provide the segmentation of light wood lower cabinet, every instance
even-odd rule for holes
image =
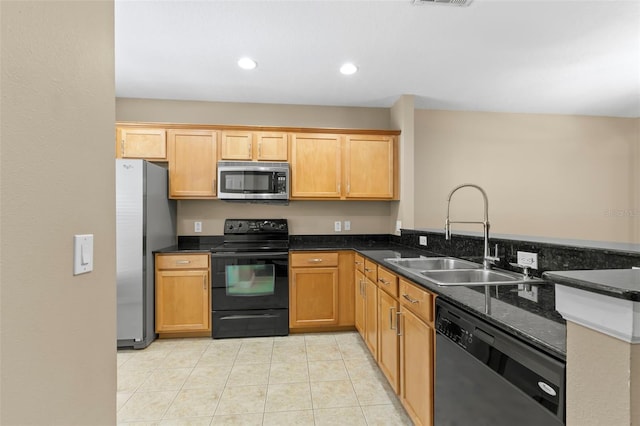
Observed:
[[[383,267],[367,259],[362,259],[356,254],[355,288],[356,292],[356,325],[366,344],[381,370],[397,394],[414,424],[421,426],[431,426],[433,422],[433,404],[434,348],[435,335],[434,328],[434,294],[399,277]]]
[[[433,372],[434,329],[419,318],[406,308],[402,306],[399,324],[401,335],[400,340],[400,395],[402,403],[415,425],[433,425]]]
[[[289,326],[291,330],[308,330],[335,329],[353,327],[355,319],[355,296],[353,292],[353,251],[329,252],[314,251],[306,252],[292,252],[290,256]]]
[[[361,255],[357,254],[355,256],[355,280],[354,284],[355,304],[355,325],[356,329],[364,340],[365,330],[365,313],[366,307],[365,288],[366,278],[364,274],[364,259]]]
[[[162,336],[165,332],[171,335],[183,333],[191,334],[195,333],[210,334],[211,330],[211,312],[209,254],[201,254],[186,255],[180,254],[157,254],[155,258],[156,262],[155,283],[155,330]]]
[[[379,347],[378,352],[378,365],[396,393],[399,393],[399,351],[400,337],[398,331],[398,320],[399,304],[398,300],[381,289],[379,289],[378,294],[379,301],[378,324]]]
[[[337,326],[339,318],[339,310],[338,299],[339,293],[338,254],[334,252],[298,252],[290,254],[290,290],[289,325],[291,329]]]
[[[378,357],[378,293],[376,284],[368,278],[366,278],[364,286],[365,290],[365,332],[364,341],[375,359]]]
[[[433,424],[434,350],[435,335],[434,324],[434,305],[435,295],[401,278],[399,284],[400,318],[398,325],[400,332],[400,395],[402,403],[415,425],[426,425],[430,426]]]

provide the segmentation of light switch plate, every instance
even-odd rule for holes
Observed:
[[[202,231],[202,222],[200,221],[195,221],[194,224],[194,232],[199,233],[203,232]]]
[[[341,232],[341,221],[335,221],[334,224],[334,231],[337,232]]]
[[[84,274],[93,271],[93,234],[74,235],[74,275]]]
[[[347,220],[348,221],[344,221],[344,231],[350,231],[351,229],[351,222]]]

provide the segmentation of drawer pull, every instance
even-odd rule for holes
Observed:
[[[373,269],[369,269],[365,267],[364,270],[366,272],[371,272],[375,271]]]
[[[359,265],[363,264],[363,262],[357,261],[355,261],[356,266],[357,265]]]
[[[205,276],[203,276],[203,290],[206,290],[207,288],[206,283],[207,285],[207,281]]]
[[[192,262],[189,260],[178,260],[174,263],[179,264],[188,264]]]
[[[401,317],[402,312],[398,311],[396,314],[396,335],[398,336],[402,336],[401,325],[401,320],[400,315]]]
[[[414,304],[419,303],[419,300],[411,298],[408,294],[403,294],[403,297],[411,303]]]
[[[323,262],[323,259],[321,258],[311,258],[313,259],[308,259],[308,263],[318,263]]]
[[[389,285],[390,283],[390,282],[382,278],[379,278],[378,281],[386,285]]]
[[[391,330],[396,330],[397,326],[395,329],[393,326],[393,316],[394,307],[390,307],[389,310],[389,325]]]

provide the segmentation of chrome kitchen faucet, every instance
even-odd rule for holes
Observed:
[[[483,226],[484,242],[483,265],[483,269],[490,269],[493,262],[500,260],[498,256],[498,248],[496,243],[496,247],[494,256],[490,255],[488,242],[489,240],[489,232],[490,224],[488,218],[488,199],[485,191],[478,185],[466,183],[468,184],[462,184],[456,187],[449,193],[447,203],[447,211],[445,223],[445,239],[450,241],[451,235],[451,224],[455,223],[460,224],[480,224]],[[471,187],[480,191],[483,197],[484,203],[484,217],[483,221],[450,221],[450,204],[453,194],[458,190],[465,187]],[[490,285],[485,285],[485,312],[489,315],[491,310],[490,301]]]

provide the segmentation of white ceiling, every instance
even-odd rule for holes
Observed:
[[[640,117],[640,0],[599,1],[517,0],[474,0],[467,8],[435,4],[416,6],[410,0],[360,1],[261,0],[255,1],[116,0],[115,15],[116,95],[120,97],[315,105],[389,107],[403,94],[415,95],[416,108],[431,109]],[[240,70],[235,62],[244,55],[256,59],[258,66],[254,71]],[[352,76],[341,75],[337,70],[344,61],[353,61],[360,71]]]

